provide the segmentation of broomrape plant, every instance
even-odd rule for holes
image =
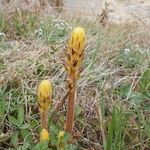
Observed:
[[[66,127],[66,131],[70,133],[72,133],[73,126],[74,122],[74,110],[75,96],[76,86],[76,82],[80,75],[80,69],[83,58],[83,54],[85,46],[85,32],[83,28],[79,27],[76,27],[72,32],[68,43],[67,50],[67,56],[65,64],[64,64],[68,74],[68,80],[67,78],[68,84],[69,93],[68,96],[68,103],[67,114]]]
[[[39,85],[38,90],[38,94],[37,92],[38,97],[38,101],[39,109],[41,120],[41,125],[42,129],[41,134],[42,136],[42,133],[46,133],[46,130],[48,133],[47,129],[48,131],[48,112],[50,105],[51,107],[52,99],[52,86],[49,80],[43,80]]]

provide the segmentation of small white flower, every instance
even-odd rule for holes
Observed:
[[[144,54],[144,50],[140,49],[139,48],[139,52],[142,54]]]
[[[59,24],[55,24],[55,26],[53,27],[59,28],[61,26]]]
[[[68,22],[67,24],[65,21],[65,24],[66,26],[70,26]]]
[[[35,31],[35,33],[36,35],[41,36],[42,36],[43,32],[43,30],[41,28]]]
[[[130,53],[130,49],[126,48],[125,47],[124,52],[126,55]]]
[[[60,27],[57,29],[64,30],[64,27]]]
[[[0,36],[4,36],[5,38],[5,33],[1,32],[0,31]]]
[[[62,26],[66,25],[62,22],[59,24]]]

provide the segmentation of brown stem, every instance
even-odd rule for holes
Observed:
[[[75,97],[75,82],[73,82],[72,85],[71,89],[68,95],[68,102],[67,113],[66,128],[65,130],[71,134],[72,134],[73,127],[74,123],[74,111],[75,107],[74,109]]]
[[[45,111],[41,113],[41,127],[47,129],[48,131],[48,110],[43,110]]]

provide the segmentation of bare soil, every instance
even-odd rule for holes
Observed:
[[[51,11],[56,9],[53,8],[56,7],[63,7],[64,12],[66,12],[74,16],[82,16],[92,20],[97,18],[101,13],[102,12],[102,8],[104,8],[104,2],[107,6],[108,10],[108,21],[117,23],[124,22],[129,22],[136,21],[144,23],[150,23],[150,1],[148,0],[108,0],[105,2],[104,0],[98,1],[100,0],[81,0],[83,1],[78,0],[74,1],[70,0],[62,0],[59,4],[56,0],[35,0],[11,0],[5,1],[7,0],[1,0],[0,3],[1,9],[8,14],[10,14],[14,11],[20,9],[33,11],[34,10],[38,10],[42,8],[44,14],[48,15],[52,15]],[[43,7],[43,1],[45,5]]]

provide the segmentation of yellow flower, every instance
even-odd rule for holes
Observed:
[[[45,129],[43,128],[40,133],[40,142],[50,141],[49,140],[49,132]]]
[[[50,106],[52,102],[52,86],[49,80],[43,80],[39,85],[38,91],[37,96],[38,94],[38,102],[40,110],[40,111],[44,112],[43,111],[47,110]]]

